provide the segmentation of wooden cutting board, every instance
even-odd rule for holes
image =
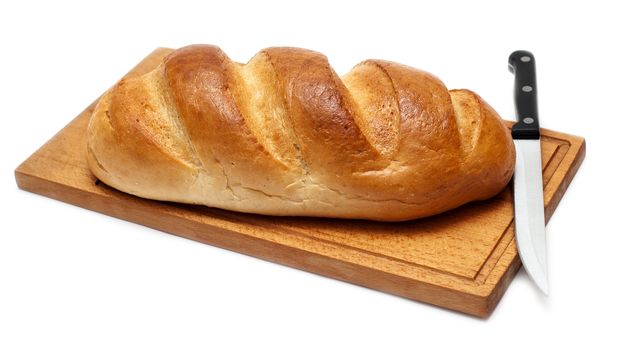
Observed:
[[[354,220],[278,217],[244,214],[200,206],[178,204],[141,199],[115,190],[99,182],[90,172],[85,161],[85,131],[96,101],[19,166],[15,172],[17,184],[22,189],[187,238],[389,293],[486,318],[495,307],[521,264],[517,254],[513,231],[513,206],[510,186],[494,198],[486,201],[473,203],[434,217],[402,223],[382,223]],[[546,217],[550,218],[584,158],[586,144],[582,138],[543,129],[542,144]],[[157,66],[170,49],[158,48],[127,74],[140,76]]]

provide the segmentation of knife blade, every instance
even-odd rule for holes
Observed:
[[[541,291],[548,295],[548,277],[543,188],[540,132],[537,103],[537,89],[535,67],[535,58],[531,52],[520,50],[512,53],[509,58],[509,68],[515,77],[515,102],[517,122],[512,126],[512,134],[516,151],[516,161],[514,175],[514,198],[515,234],[518,251],[524,267],[530,277]]]

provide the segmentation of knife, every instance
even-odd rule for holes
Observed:
[[[514,196],[515,234],[518,251],[525,270],[541,291],[548,295],[548,278],[545,225],[540,133],[537,103],[537,89],[535,69],[535,59],[531,51],[514,51],[509,57],[509,68],[515,77],[515,101],[517,122],[513,125],[511,131],[516,151],[516,162],[514,176]]]

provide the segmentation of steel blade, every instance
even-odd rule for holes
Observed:
[[[515,233],[518,252],[524,267],[531,278],[544,293],[548,296],[548,277],[545,228],[544,205],[540,140],[515,139],[516,157],[514,180],[515,226]]]

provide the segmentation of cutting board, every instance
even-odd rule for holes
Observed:
[[[470,204],[434,217],[400,223],[381,223],[364,221],[311,218],[275,217],[237,213],[218,209],[142,199],[115,190],[101,183],[90,173],[85,160],[86,128],[96,101],[79,115],[18,167],[15,172],[17,184],[22,189],[190,239],[411,299],[486,318],[495,307],[521,264],[517,252],[513,232],[513,213],[511,187],[489,200]],[[583,138],[543,129],[542,150],[546,219],[550,218],[584,158],[585,143]],[[170,49],[158,48],[129,72],[128,76],[143,74],[157,66]]]

